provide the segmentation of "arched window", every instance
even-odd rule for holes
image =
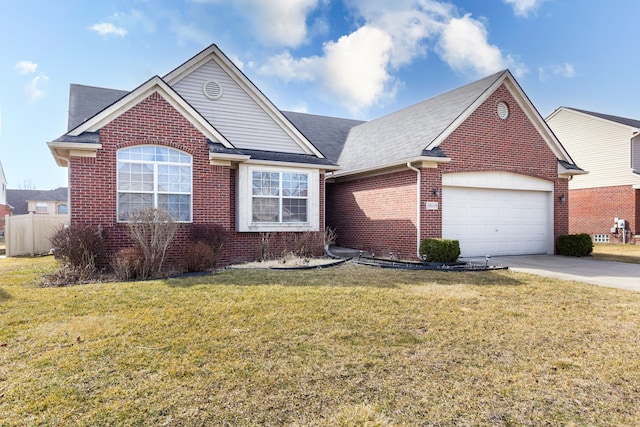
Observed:
[[[127,221],[134,214],[145,208],[155,208],[167,210],[177,222],[192,222],[192,157],[184,152],[161,146],[146,145],[127,148],[119,150],[117,156],[118,221]]]
[[[68,214],[68,205],[66,204],[59,204],[57,207],[57,213],[60,214]]]

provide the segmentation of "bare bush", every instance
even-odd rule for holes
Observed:
[[[177,230],[177,225],[173,220],[171,216],[166,210],[158,209],[144,209],[130,216],[128,225],[130,237],[139,245],[142,257],[140,271],[140,278],[147,278],[154,274],[161,272],[166,252]]]
[[[257,250],[257,257],[258,261],[266,261],[275,259],[275,255],[272,251],[272,241],[275,237],[275,233],[267,232],[260,232],[260,239]]]
[[[196,242],[190,244],[185,252],[184,252],[182,264],[187,272],[192,272],[205,271],[214,267],[217,261],[217,258],[214,249],[209,245],[203,242]]]
[[[190,233],[190,238],[192,242],[205,244],[211,248],[209,263],[210,264],[206,269],[216,266],[219,258],[229,238],[229,231],[219,224],[195,224],[191,226]],[[201,248],[199,253],[203,253],[203,249]]]
[[[50,239],[51,244],[54,249],[55,256],[63,262],[68,267],[67,271],[75,271],[70,276],[78,275],[80,280],[85,280],[89,278],[97,272],[97,267],[103,265],[106,253],[104,232],[100,226],[80,225],[71,225],[71,226],[60,228]]]
[[[119,280],[127,281],[136,279],[140,277],[143,257],[140,248],[136,247],[122,249],[116,253],[112,260],[111,265],[114,273]]]

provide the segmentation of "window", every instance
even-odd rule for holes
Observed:
[[[190,155],[167,147],[150,146],[138,146],[119,150],[117,156],[118,221],[126,221],[135,213],[147,208],[155,208],[167,210],[176,222],[190,222],[192,217],[192,159]]]
[[[66,204],[59,204],[57,208],[57,213],[60,214],[68,214],[68,205]]]
[[[631,140],[631,167],[634,173],[640,174],[640,137],[636,137]]]
[[[283,223],[292,222],[303,223],[307,222],[308,173],[292,173],[261,171],[252,171],[252,222]]]
[[[238,202],[237,227],[238,231],[257,231],[261,232],[272,231],[319,231],[320,198],[319,193],[320,186],[319,179],[320,174],[318,169],[310,169],[240,164],[238,171]]]
[[[48,211],[48,204],[45,202],[36,202],[35,207],[35,212],[38,213],[47,213]]]

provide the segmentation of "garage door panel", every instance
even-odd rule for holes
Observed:
[[[548,217],[548,192],[456,187],[443,187],[443,237],[460,241],[462,256],[507,255],[545,253],[550,229]]]

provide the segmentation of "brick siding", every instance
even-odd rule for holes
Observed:
[[[145,144],[161,145],[184,151],[192,156],[192,182],[193,224],[219,224],[229,232],[229,240],[220,261],[220,265],[255,260],[261,237],[260,233],[235,233],[236,205],[236,171],[226,166],[214,166],[210,164],[206,137],[158,94],[153,94],[100,129],[100,141],[102,145],[95,158],[71,157],[69,185],[71,189],[71,224],[101,225],[106,233],[108,254],[114,255],[120,249],[133,246],[126,225],[117,222],[116,153],[121,148]],[[181,224],[167,254],[167,264],[178,264],[190,243],[189,234],[190,224]],[[278,234],[272,240],[273,252],[280,254],[285,251],[290,235]],[[321,204],[324,199],[324,176],[320,175]],[[320,226],[324,230],[324,215],[321,211]]]
[[[628,221],[628,226],[632,234],[638,234],[638,221],[640,217],[640,190],[634,189],[630,186],[605,187],[571,190],[569,201],[569,230],[571,234],[586,233],[591,235],[598,234],[610,234],[610,230],[613,225],[615,217],[622,218]],[[611,235],[611,242],[620,240],[617,236]]]
[[[557,159],[505,86],[499,88],[441,143],[440,147],[452,161],[437,168],[421,168],[421,239],[442,236],[442,198],[433,195],[433,189],[442,189],[442,175],[448,173],[494,171],[510,172],[553,181],[556,195],[568,195],[567,180],[558,178]],[[367,178],[328,184],[327,203],[327,225],[338,229],[338,244],[366,250],[373,250],[385,256],[390,251],[400,251],[402,255],[416,256],[417,241],[416,186],[416,171],[406,170]],[[568,232],[568,204],[560,202],[556,196],[554,233],[555,237]],[[496,113],[496,107],[499,101],[506,102],[511,112],[506,120],[501,120]],[[425,204],[430,201],[439,203],[439,210],[425,210]]]

